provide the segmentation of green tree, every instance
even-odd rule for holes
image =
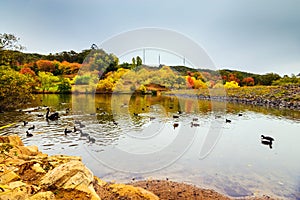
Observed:
[[[0,32],[0,50],[10,49],[15,50],[21,50],[25,48],[25,47],[21,45],[18,43],[20,39],[14,35],[12,34],[3,33],[2,35]]]
[[[136,62],[136,66],[141,66],[142,64],[142,59],[138,56],[137,55]]]
[[[293,74],[292,73],[291,77],[290,77],[286,75],[283,76],[283,78],[277,80],[272,82],[272,85],[296,85],[300,84],[300,78],[298,78]]]
[[[59,79],[52,74],[53,73],[47,72],[39,72],[38,75],[40,83],[40,87],[42,88],[43,94],[46,90],[47,92],[50,88],[54,86],[54,82],[59,81],[56,79]]]
[[[14,70],[9,67],[4,66],[0,66],[0,110],[3,110],[14,109],[25,104],[32,99],[32,95],[31,94],[32,90],[32,86],[34,83],[33,79],[29,76],[24,75]]]
[[[60,84],[58,84],[58,92],[63,93],[70,93],[71,91],[71,87],[72,89],[70,81],[68,78],[60,78]]]
[[[268,73],[264,75],[261,75],[259,79],[258,84],[265,85],[271,85],[273,81],[275,81],[281,78],[280,75],[279,75],[275,73]]]
[[[136,67],[136,61],[134,57],[132,59],[132,64],[131,69],[135,69]]]

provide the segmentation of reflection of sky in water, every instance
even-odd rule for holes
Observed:
[[[73,105],[69,102],[70,98],[59,98],[54,95],[46,95],[43,102],[62,113],[59,124],[53,122],[49,124],[42,118],[38,118],[35,114],[44,113],[45,110],[24,114],[20,113],[1,115],[0,122],[4,125],[11,120],[18,122],[16,126],[2,130],[1,134],[20,133],[26,145],[37,145],[41,151],[50,154],[57,154],[80,155],[89,168],[97,175],[106,180],[129,181],[132,177],[147,178],[169,178],[170,180],[183,181],[205,187],[210,187],[227,194],[234,195],[238,193],[241,195],[254,193],[258,195],[266,194],[288,199],[294,199],[299,198],[300,168],[300,159],[299,154],[300,150],[299,119],[292,119],[292,117],[299,116],[298,112],[288,112],[256,107],[228,104],[229,113],[216,120],[207,101],[198,101],[199,109],[195,109],[195,101],[187,99],[176,99],[152,97],[137,97],[130,100],[118,95],[117,100],[104,96],[97,96],[94,100],[88,95],[79,95],[77,100],[73,98]],[[117,147],[133,153],[147,153],[163,149],[176,138],[180,129],[187,130],[184,134],[189,135],[191,130],[196,130],[194,143],[181,158],[171,165],[158,171],[144,174],[122,173],[105,166],[99,159],[99,155],[109,147]],[[209,129],[214,119],[222,128],[222,134],[217,144],[211,153],[205,159],[199,159],[199,153]],[[79,133],[72,133],[67,136],[63,134],[64,127],[72,130],[74,119],[81,121],[87,126],[81,129],[96,139],[96,143],[92,144],[84,137],[80,137]],[[29,121],[29,126],[35,125],[34,137],[30,138],[25,137],[26,128],[20,123],[25,119]],[[273,136],[275,140],[272,149],[260,143],[261,134]],[[65,108],[73,106],[73,112],[83,103],[82,109],[86,112],[78,112],[73,115],[64,115]],[[193,117],[198,117],[200,127],[191,129],[190,123]],[[178,120],[171,117],[177,112],[179,104],[183,113]],[[151,164],[146,162],[141,162],[138,167],[145,168]],[[142,114],[142,108],[149,104],[149,108]],[[179,127],[174,130],[173,123],[178,121]],[[138,117],[132,116],[132,112],[141,113]],[[231,119],[232,123],[224,123],[225,118]],[[97,111],[95,107],[101,107],[102,111]],[[280,113],[286,115],[290,114],[290,116],[282,117]],[[155,116],[154,120],[150,121],[150,116]],[[64,102],[67,104],[59,104],[59,100]],[[118,125],[113,124],[112,119],[116,121]],[[130,166],[130,162],[121,164]],[[244,113],[239,117],[237,113]],[[110,155],[117,158],[118,155]],[[168,107],[172,104],[172,109]]]

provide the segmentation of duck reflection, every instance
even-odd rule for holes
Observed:
[[[272,141],[265,140],[261,140],[261,143],[265,145],[268,145],[271,150],[272,148]]]

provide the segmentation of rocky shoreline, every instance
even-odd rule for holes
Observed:
[[[90,200],[111,199],[121,199],[125,200],[134,199],[139,200],[146,199],[150,200],[165,199],[216,199],[225,200],[231,199],[210,189],[202,189],[188,184],[172,182],[173,181],[148,180],[136,182],[132,182],[127,184],[111,183],[106,182],[95,176],[82,162],[80,157],[74,156],[59,155],[49,156],[39,151],[37,146],[25,146],[21,140],[17,135],[0,136],[0,200],[13,200],[11,199],[25,200],[76,199]],[[246,199],[272,199],[266,195],[261,197],[249,197]]]
[[[262,106],[281,109],[300,110],[300,85],[291,85],[289,86],[269,86],[253,87],[233,88],[227,89],[221,93],[219,89],[212,89],[204,91],[197,91],[192,94],[170,94],[173,95],[190,98],[196,98],[202,100],[210,100],[215,101],[235,103],[239,103],[258,106]]]

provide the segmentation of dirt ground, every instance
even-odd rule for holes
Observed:
[[[199,188],[195,186],[187,184],[164,180],[150,180],[148,181],[140,181],[129,183],[127,184],[140,187],[152,192],[156,195],[162,200],[219,200],[228,200],[233,199],[210,189],[205,189]],[[121,199],[125,200],[134,199],[143,199],[138,196],[121,197],[114,193],[109,189],[109,183],[104,186],[95,188],[97,193],[101,199]],[[255,200],[272,200],[273,198],[266,196],[260,197],[252,197],[242,198],[240,199]]]

